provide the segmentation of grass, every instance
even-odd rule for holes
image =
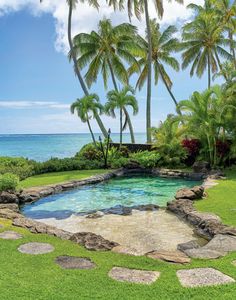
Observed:
[[[227,171],[227,179],[219,182],[217,186],[213,188],[208,190],[207,193],[208,194],[207,198],[203,201],[196,202],[195,206],[199,211],[212,212],[216,214],[221,217],[223,223],[234,226],[236,226],[236,169],[232,169]]]
[[[180,284],[176,275],[176,270],[204,267],[212,267],[230,276],[236,280],[236,268],[232,263],[236,258],[236,252],[230,254],[223,258],[214,260],[199,260],[193,259],[189,265],[170,264],[145,257],[137,257],[118,254],[110,252],[99,252],[89,251],[69,241],[64,241],[54,237],[39,234],[35,235],[24,229],[12,227],[10,221],[0,220],[0,224],[5,225],[0,231],[13,230],[23,234],[23,239],[14,241],[0,240],[0,285],[1,299],[22,300],[41,299],[45,300],[78,299],[131,300],[135,299],[140,300],[188,300],[213,300],[234,300],[236,293],[236,284],[222,285],[210,287],[192,288],[183,288]],[[229,178],[210,190],[208,198],[198,202],[196,206],[203,211],[218,213],[226,224],[236,225],[236,217],[234,209],[236,201],[235,187],[236,183],[236,170],[228,171]],[[114,266],[120,266],[137,269],[154,270],[161,272],[160,278],[153,284],[149,286],[117,282],[108,277],[108,272]],[[58,255],[70,255],[91,258],[98,266],[93,270],[63,270],[54,261]],[[34,256],[22,254],[17,251],[19,245],[32,241],[47,242],[55,246],[55,251],[44,255]],[[45,184],[45,179],[37,181],[31,177],[30,181]],[[88,172],[83,175],[78,172],[77,176],[88,176]],[[52,183],[51,179],[46,179],[47,183]],[[61,174],[62,178],[68,180],[66,176]],[[70,179],[75,179],[71,173]]]
[[[78,180],[87,178],[94,175],[101,174],[108,172],[108,170],[100,169],[98,170],[81,170],[77,171],[57,172],[49,173],[30,177],[20,182],[20,186],[23,188],[27,188],[46,185],[55,184],[69,181],[74,180]]]
[[[9,299],[13,300],[18,299],[24,300],[37,299],[51,299],[55,300],[64,299],[105,299],[113,300],[117,299],[128,300],[134,299],[141,300],[150,300],[154,299],[165,300],[173,299],[177,300],[190,299],[217,299],[226,300],[235,299],[236,291],[236,284],[224,285],[220,286],[190,289],[181,287],[176,275],[177,269],[184,269],[202,267],[213,267],[236,279],[236,267],[231,262],[236,259],[236,252],[221,259],[208,261],[200,260],[193,260],[188,266],[176,265],[150,259],[146,257],[135,257],[107,252],[97,252],[89,251],[69,241],[63,241],[57,238],[38,234],[39,235],[32,234],[23,229],[12,227],[9,221],[0,220],[0,223],[5,225],[5,228],[0,230],[14,230],[23,234],[23,239],[13,241],[1,240],[0,245],[0,283],[1,299]],[[156,270],[161,272],[161,277],[153,284],[149,286],[117,282],[109,278],[107,274],[113,266],[119,266],[149,270]],[[66,270],[62,269],[54,263],[55,258],[60,255],[70,255],[84,257],[90,257],[97,265],[96,269],[92,270]],[[47,242],[51,244],[55,247],[55,251],[51,253],[37,256],[22,254],[17,251],[18,246],[31,241],[43,242]]]

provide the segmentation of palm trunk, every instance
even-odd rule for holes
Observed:
[[[88,118],[87,120],[87,124],[92,137],[93,142],[95,146],[96,147],[97,147],[95,137],[92,130],[89,120]]]
[[[123,124],[122,116],[122,112],[123,114],[122,109],[121,107],[120,110],[120,149],[122,145],[122,133],[123,125],[122,122]]]
[[[127,119],[129,129],[131,138],[131,143],[134,144],[135,144],[135,140],[133,128],[131,120],[128,112],[124,106],[123,110]],[[114,87],[115,90],[118,91],[118,87],[117,85],[115,76],[113,70],[112,66],[109,60],[108,61],[109,67],[111,75],[112,80]]]
[[[159,64],[157,64],[158,66],[159,71],[161,75],[162,81],[163,79],[164,84],[166,87],[166,88],[170,95],[176,107],[177,111],[178,114],[181,115],[182,115],[182,114],[179,108],[178,107],[178,103],[175,97],[166,81],[164,77],[164,75],[160,67],[159,68]]]
[[[217,62],[222,73],[226,81],[227,81],[227,76],[223,69],[222,65],[220,61],[220,59],[216,50],[215,49],[215,54]]]
[[[211,69],[210,56],[209,49],[208,52],[208,89],[212,88],[211,87]]]
[[[82,89],[85,95],[89,95],[89,92],[81,74],[80,70],[79,70],[77,62],[76,55],[74,52],[72,37],[71,29],[72,27],[72,19],[73,9],[72,0],[70,0],[69,3],[68,25],[68,40],[70,48],[72,58],[74,65],[74,69],[77,76]],[[107,130],[105,128],[99,116],[97,115],[95,118],[104,136],[107,138],[108,136]]]
[[[151,36],[150,23],[148,7],[148,1],[146,0],[144,0],[145,17],[146,21],[146,27],[148,39],[148,68],[147,87],[147,95],[146,114],[146,129],[147,139],[147,143],[151,143],[151,98],[152,78],[152,45]]]

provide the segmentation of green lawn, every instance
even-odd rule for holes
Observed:
[[[198,260],[193,260],[191,264],[185,266],[166,263],[153,260],[146,257],[135,257],[107,252],[100,252],[88,251],[81,247],[68,241],[63,241],[59,239],[45,235],[38,235],[32,234],[25,230],[11,226],[9,221],[0,220],[0,224],[5,224],[5,228],[0,230],[14,230],[23,234],[25,238],[15,241],[1,240],[0,245],[0,283],[1,299],[39,300],[76,299],[82,300],[85,299],[124,300],[129,299],[146,300],[162,300],[175,299],[173,300],[194,299],[204,300],[219,299],[224,300],[235,299],[236,291],[236,284],[221,286],[189,289],[181,287],[176,276],[177,269],[186,269],[194,267],[213,267],[236,279],[236,267],[230,263],[236,259],[236,252],[224,258],[210,261]],[[120,266],[150,270],[156,270],[161,272],[161,277],[153,284],[149,286],[117,282],[109,278],[107,274],[113,266]],[[62,269],[54,263],[54,259],[60,255],[69,255],[87,257],[91,258],[97,265],[97,268],[93,270],[66,270]],[[17,251],[18,246],[24,243],[33,241],[44,242],[50,243],[55,247],[55,251],[49,254],[34,256],[22,254]]]
[[[78,180],[82,179],[87,178],[94,175],[101,174],[108,172],[108,170],[102,170],[82,170],[76,171],[58,172],[43,174],[30,177],[20,182],[20,186],[24,188],[28,188],[38,186],[60,183],[69,181],[74,180]]]
[[[236,169],[231,170],[227,171],[227,179],[219,181],[219,185],[207,191],[208,195],[207,199],[202,201],[196,202],[195,207],[201,211],[212,212],[216,214],[221,217],[223,223],[230,225],[236,226]]]

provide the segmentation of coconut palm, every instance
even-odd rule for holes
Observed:
[[[224,33],[221,26],[218,25],[215,18],[213,17],[211,12],[207,13],[201,14],[196,17],[195,20],[187,24],[183,28],[182,37],[183,41],[180,48],[184,50],[182,55],[183,61],[182,65],[183,69],[187,68],[192,63],[190,74],[192,77],[196,73],[198,77],[201,77],[206,69],[208,70],[208,88],[212,87],[211,86],[211,73],[216,73],[221,66],[221,62],[220,57],[230,60],[232,59],[232,55],[223,47],[230,46],[231,42],[229,38],[225,38]]]
[[[93,142],[96,147],[96,142],[93,131],[92,130],[90,122],[91,119],[94,118],[96,119],[97,115],[101,114],[103,110],[103,107],[99,101],[99,98],[97,94],[90,94],[76,100],[71,106],[71,113],[75,113],[76,112],[78,116],[83,123],[87,123],[90,132],[92,137]]]
[[[123,123],[123,116],[124,108],[129,107],[131,107],[135,116],[138,112],[138,104],[136,99],[134,95],[134,91],[131,87],[127,86],[120,91],[114,90],[108,92],[107,97],[108,100],[104,108],[105,112],[109,115],[113,117],[115,117],[115,109],[119,109],[120,119],[120,147],[122,144],[122,133],[125,126]]]
[[[76,7],[79,1],[80,2],[82,3],[86,1],[84,0],[66,0],[67,3],[69,7],[68,16],[68,29],[67,31],[71,57],[73,61],[74,65],[74,69],[80,84],[83,91],[86,96],[89,95],[89,92],[80,70],[77,64],[76,57],[76,56],[73,49],[72,28],[72,23],[73,11]],[[99,115],[96,115],[96,120],[98,124],[100,129],[105,137],[108,137],[108,134],[102,121]],[[86,0],[89,4],[90,5],[98,9],[99,5],[97,0]],[[44,0],[40,0],[41,3]]]
[[[127,3],[128,13],[130,19],[134,11],[134,13],[139,20],[143,12],[145,14],[146,28],[147,35],[148,39],[148,57],[147,80],[147,93],[146,116],[146,122],[147,142],[150,143],[151,141],[151,97],[152,93],[151,89],[152,85],[152,50],[151,31],[150,24],[149,9],[148,0],[107,0],[109,5],[113,5],[114,9],[124,9],[124,4]],[[155,7],[159,17],[162,17],[164,12],[163,5],[163,0],[153,0]],[[174,0],[179,3],[183,3],[183,0]],[[167,0],[170,2],[172,0]]]
[[[179,64],[177,60],[172,56],[171,57],[171,52],[177,51],[179,44],[177,39],[172,37],[177,31],[176,26],[169,26],[161,33],[159,29],[159,25],[155,19],[150,20],[150,21],[151,34],[152,46],[152,64],[154,75],[155,81],[155,85],[157,85],[159,81],[159,77],[162,80],[174,103],[177,108],[178,104],[171,90],[173,84],[165,68],[165,64],[172,68],[176,71],[179,71]],[[131,75],[136,72],[140,74],[137,81],[136,87],[141,89],[147,80],[148,72],[148,44],[147,37],[145,39],[140,36],[138,38],[139,44],[142,49],[142,57],[138,60],[139,66],[133,64],[129,69],[130,76]]]
[[[100,71],[102,72],[103,80],[105,88],[107,89],[108,78],[111,77],[114,89],[118,91],[118,86],[117,79],[127,86],[128,82],[128,74],[124,62],[131,64],[131,63],[137,66],[137,62],[135,58],[131,53],[137,54],[140,47],[133,41],[137,31],[136,27],[126,23],[121,24],[117,26],[112,26],[111,20],[107,19],[104,19],[99,22],[97,32],[93,31],[89,34],[83,33],[78,34],[74,39],[74,52],[78,55],[77,62],[78,66],[82,69],[88,65],[88,69],[85,75],[86,82],[89,87],[96,81]],[[132,143],[135,143],[134,133],[132,123],[128,112],[124,106],[124,111],[130,131]]]

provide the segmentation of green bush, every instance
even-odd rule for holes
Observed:
[[[157,166],[160,159],[161,158],[158,152],[154,151],[143,151],[141,152],[133,153],[130,157],[134,160],[138,162],[139,163],[141,167],[148,168],[153,168]]]
[[[0,192],[5,191],[15,191],[19,183],[19,177],[17,175],[9,173],[4,173],[6,174],[0,175]]]
[[[35,174],[35,168],[37,164],[37,162],[23,158],[22,158],[1,157],[0,158],[0,174],[11,173],[17,175],[20,179],[21,180],[26,178]]]
[[[103,155],[101,149],[100,151],[100,146],[97,142],[97,147],[92,143],[91,143],[82,147],[82,149],[74,156],[77,158],[81,159],[94,160],[98,160],[103,158]]]
[[[117,169],[123,167],[124,167],[129,163],[129,159],[124,157],[119,157],[121,158],[113,159],[113,160],[108,162],[112,169]]]

